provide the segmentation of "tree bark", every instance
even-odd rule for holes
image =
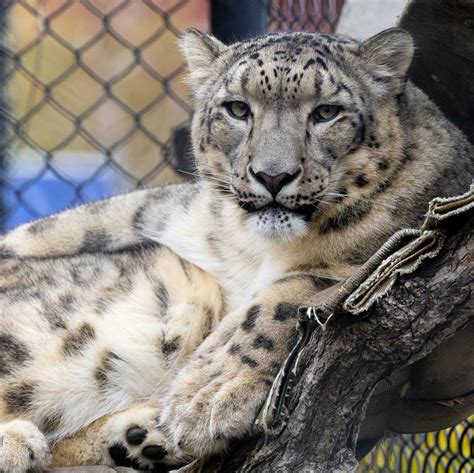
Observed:
[[[472,301],[472,252],[474,245],[469,218],[465,216],[463,225],[459,220],[451,225],[445,245],[439,256],[423,264],[412,276],[401,278],[387,295],[378,301],[367,316],[359,317],[341,314],[332,318],[324,330],[319,328],[315,330],[303,356],[299,380],[291,393],[289,404],[290,416],[286,427],[271,439],[256,438],[238,443],[227,456],[209,467],[209,471],[268,472],[354,472],[358,465],[354,455],[358,434],[371,394],[378,383],[389,376],[394,370],[426,357],[435,347],[474,320]]]

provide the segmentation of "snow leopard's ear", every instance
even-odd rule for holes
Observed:
[[[190,74],[191,86],[198,84],[208,76],[214,61],[224,52],[227,47],[221,42],[210,34],[200,32],[199,30],[192,28],[185,32],[180,41],[180,47],[186,59]]]
[[[360,57],[368,64],[369,70],[373,76],[381,82],[392,83],[392,85],[399,85],[405,76],[412,61],[414,50],[414,43],[412,38],[409,33],[404,30],[397,28],[390,28],[366,40],[360,44],[358,52]]]

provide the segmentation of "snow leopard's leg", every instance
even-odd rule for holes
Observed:
[[[149,461],[150,446],[156,446],[155,451],[162,455],[162,459],[156,458],[156,463],[165,463],[199,457],[222,451],[231,439],[239,438],[250,432],[256,416],[267,395],[277,373],[292,347],[296,336],[296,316],[300,305],[313,298],[316,293],[328,285],[328,280],[322,280],[307,273],[294,273],[260,292],[248,306],[227,315],[216,329],[203,343],[179,372],[162,401],[163,411],[152,411],[152,418],[160,417],[155,422],[131,421],[122,434],[123,448],[139,461]],[[153,436],[166,437],[165,443],[153,443]]]
[[[27,258],[32,257],[43,258],[74,255],[82,253],[112,252],[141,244],[149,238],[143,228],[159,233],[167,223],[171,212],[175,213],[185,211],[199,193],[198,184],[180,184],[154,189],[137,191],[101,201],[94,202],[22,225],[0,238],[0,258],[13,257]]]
[[[51,452],[46,438],[32,422],[18,419],[15,419],[8,422],[0,423],[0,472],[17,473],[26,473],[32,471],[42,471],[49,465],[51,458]]]

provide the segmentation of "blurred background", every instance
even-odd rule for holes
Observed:
[[[22,223],[88,201],[103,198],[136,188],[186,180],[192,170],[187,128],[191,113],[188,92],[183,82],[184,64],[177,47],[177,39],[183,30],[190,27],[212,32],[226,43],[269,31],[301,30],[343,33],[361,39],[394,25],[405,4],[405,0],[19,0],[0,0],[0,91],[3,102],[0,109],[0,233]],[[360,472],[472,472],[473,418],[461,425],[436,433],[400,436],[386,441],[366,458],[360,468]]]

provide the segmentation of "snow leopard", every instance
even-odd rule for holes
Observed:
[[[467,189],[473,176],[473,145],[406,76],[414,53],[413,39],[404,30],[393,28],[362,41],[331,34],[298,32],[270,34],[226,46],[209,34],[189,29],[180,42],[187,61],[193,105],[192,138],[198,178],[192,182],[137,191],[94,202],[20,226],[0,238],[0,472],[17,473],[40,470],[50,465],[130,464],[145,468],[180,464],[224,451],[232,440],[247,436],[277,373],[295,342],[297,309],[353,273],[397,230],[420,225],[428,203],[434,196],[461,193]]]

